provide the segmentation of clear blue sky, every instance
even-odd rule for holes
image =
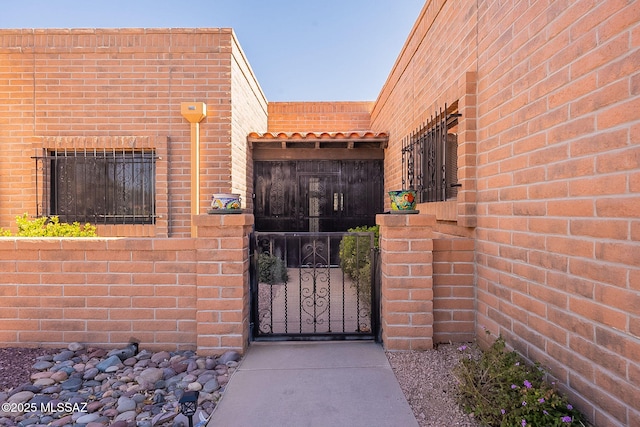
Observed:
[[[0,7],[0,28],[71,28],[162,27],[229,27],[233,28],[259,82],[269,101],[363,101],[376,99],[423,5],[425,0],[119,0],[29,0],[9,1],[3,0]]]

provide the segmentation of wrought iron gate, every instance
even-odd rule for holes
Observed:
[[[303,232],[275,233],[255,232],[251,238],[251,327],[253,340],[283,340],[360,339],[379,340],[379,255],[375,245],[373,233],[357,233],[335,232],[319,233]],[[341,242],[345,249],[340,251]]]

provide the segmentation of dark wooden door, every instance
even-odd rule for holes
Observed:
[[[254,165],[254,210],[256,230],[278,232],[294,231],[309,232],[327,232],[343,231],[358,226],[375,224],[375,215],[383,210],[383,160],[364,160],[360,161],[346,160],[292,160],[290,161],[257,161]]]

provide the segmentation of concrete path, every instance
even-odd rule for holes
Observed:
[[[402,392],[381,346],[372,342],[307,342],[303,343],[253,343],[226,388],[223,397],[208,423],[208,427],[279,427],[283,426],[302,427],[306,426],[385,427],[418,427],[417,422]]]

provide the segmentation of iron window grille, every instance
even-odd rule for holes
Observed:
[[[404,138],[402,142],[402,188],[416,190],[418,202],[431,202],[444,201],[456,198],[459,185],[457,175],[457,128],[458,122],[457,101],[450,106],[446,105],[430,117],[429,121]]]
[[[114,149],[65,149],[48,151],[43,156],[35,157],[36,167],[36,208],[38,216],[58,216],[62,222],[88,222],[94,224],[154,224],[156,216],[155,207],[155,167],[157,158],[153,149],[130,150]]]

